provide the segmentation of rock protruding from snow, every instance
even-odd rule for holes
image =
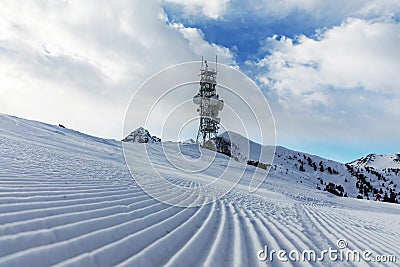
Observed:
[[[142,127],[139,127],[122,140],[123,142],[142,143],[160,143],[161,141],[161,139],[155,136],[151,136],[149,132],[149,131]]]

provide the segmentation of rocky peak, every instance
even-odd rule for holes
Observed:
[[[142,143],[160,143],[161,141],[161,139],[155,136],[152,136],[147,129],[143,128],[144,127],[140,127],[133,131],[127,136],[122,140],[123,142]]]

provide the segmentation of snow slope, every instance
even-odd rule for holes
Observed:
[[[367,156],[357,160],[350,163],[348,164],[357,167],[371,167],[377,170],[392,169],[400,169],[400,154],[389,154],[385,155],[375,154],[369,154]]]
[[[271,176],[277,176],[290,182],[303,183],[311,188],[315,188],[319,190],[326,190],[330,183],[336,187],[333,192],[350,197],[357,198],[356,197],[374,200],[377,193],[381,192],[382,198],[386,193],[388,196],[392,193],[400,204],[400,193],[398,189],[400,186],[400,159],[399,155],[381,155],[371,154],[366,157],[348,164],[344,164],[323,158],[318,156],[292,150],[279,146],[278,147],[264,146],[247,139],[239,134],[231,132],[223,132],[219,136],[231,143],[230,150],[233,157],[243,162],[250,160],[271,164]],[[259,156],[262,150],[264,153],[264,157]],[[271,153],[274,153],[274,158],[270,157]]]
[[[268,176],[258,191],[250,194],[247,189],[249,181],[246,177],[255,172],[255,167],[235,163],[233,171],[245,172],[245,177],[234,189],[222,198],[206,205],[189,208],[166,205],[149,196],[132,179],[125,162],[120,142],[93,137],[72,130],[0,114],[0,266],[221,266],[312,266],[376,266],[378,263],[356,262],[335,262],[327,259],[323,262],[265,262],[258,260],[256,253],[266,245],[271,249],[299,250],[312,249],[319,251],[330,248],[337,249],[337,239],[346,239],[349,249],[363,250],[368,249],[374,254],[398,255],[400,250],[400,205],[338,197],[293,180],[295,176],[282,175],[279,168]],[[189,175],[178,170],[163,158],[163,150],[161,144],[129,144],[130,153],[134,155],[145,146],[150,155],[157,159],[161,169],[175,184],[187,187],[195,187],[214,179],[222,167],[227,166],[229,158],[218,154],[214,164],[197,175]],[[213,190],[193,198],[179,194],[179,187],[167,189],[150,181],[152,194],[178,202],[202,202],[202,198],[213,197]],[[142,155],[138,153],[132,167],[134,176],[148,177],[151,173],[146,165],[142,164]],[[179,147],[185,157],[193,158],[195,166],[200,152],[197,145],[184,144]],[[166,148],[172,150],[177,147],[172,143],[167,143]],[[216,193],[224,181],[214,184]],[[277,151],[283,154],[289,151],[278,147]],[[379,266],[396,266],[396,263],[386,263]],[[259,179],[264,179],[262,171],[257,173]],[[211,152],[201,151],[207,156]]]
[[[289,151],[288,149],[281,147],[277,149],[275,146],[264,146],[257,143],[235,132],[228,131],[220,134],[218,136],[223,139],[227,142],[231,144],[230,149],[231,154],[239,161],[246,162],[250,160],[254,161],[258,161],[267,164],[272,164],[274,157],[280,153],[277,152],[287,153],[286,150]]]

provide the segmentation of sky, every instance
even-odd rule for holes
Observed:
[[[125,114],[133,95],[148,78],[168,67],[185,62],[200,60],[202,56],[213,60],[217,54],[220,62],[235,67],[254,81],[268,101],[275,121],[277,144],[293,149],[315,154],[342,162],[348,162],[371,153],[400,153],[400,124],[400,0],[355,0],[351,1],[297,0],[154,0],[86,1],[68,0],[4,1],[0,5],[0,113],[56,124],[61,123],[67,127],[104,138],[122,139]]]

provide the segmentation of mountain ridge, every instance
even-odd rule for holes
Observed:
[[[362,199],[363,198],[370,200],[380,198],[385,201],[396,203],[400,202],[400,192],[397,192],[397,187],[400,183],[400,156],[397,154],[380,155],[372,154],[358,160],[345,164],[324,158],[320,156],[289,149],[282,146],[263,146],[239,134],[232,132],[223,132],[218,136],[225,142],[224,146],[230,147],[229,153],[224,152],[237,160],[242,161],[255,166],[262,164],[265,168],[265,164],[270,166],[270,175],[278,176],[288,178],[295,182],[305,183],[319,190],[327,191],[335,195]],[[264,150],[270,153],[274,149],[274,157],[272,162],[258,157],[257,153]],[[388,163],[395,162],[399,166]],[[379,165],[372,165],[375,161]]]
[[[400,154],[379,154],[373,153],[366,156],[348,163],[348,164],[352,166],[363,167],[372,167],[372,168],[381,170],[388,169],[400,169]]]

